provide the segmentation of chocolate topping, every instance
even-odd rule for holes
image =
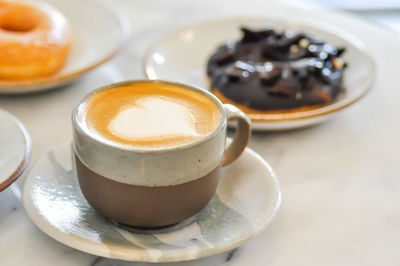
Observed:
[[[217,90],[224,96],[234,102],[256,110],[268,110],[291,109],[306,106],[318,105],[328,103],[337,97],[338,93],[343,90],[342,83],[343,74],[346,64],[339,58],[345,50],[344,48],[336,48],[322,41],[302,33],[292,34],[286,31],[282,32],[277,32],[271,29],[255,31],[246,28],[242,28],[243,37],[240,41],[221,45],[208,60],[207,73],[210,78],[212,89]]]

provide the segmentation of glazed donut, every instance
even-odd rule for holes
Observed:
[[[343,91],[343,74],[347,65],[340,57],[345,52],[345,48],[337,48],[320,40],[302,33],[295,34],[287,31],[279,32],[272,29],[267,29],[258,31],[242,28],[242,40],[221,45],[214,52],[208,61],[207,72],[213,93],[225,103],[233,103],[238,106],[251,116],[253,114],[262,114],[266,112],[277,112],[315,107],[330,103]]]
[[[0,0],[0,79],[14,80],[36,78],[52,74],[62,68],[66,61],[69,51],[71,40],[71,33],[68,21],[60,12],[53,7],[47,4],[30,1],[22,2]]]

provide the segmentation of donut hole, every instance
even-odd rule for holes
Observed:
[[[28,32],[33,30],[36,26],[36,24],[34,23],[22,23],[18,22],[20,23],[6,23],[0,24],[0,28],[6,31],[17,32]]]
[[[8,8],[1,14],[0,21],[0,28],[3,30],[13,32],[18,32],[22,33],[29,32],[35,29],[39,21],[39,15],[37,11],[30,7],[20,5],[22,6],[13,6]]]

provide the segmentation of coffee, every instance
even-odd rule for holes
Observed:
[[[202,138],[216,129],[222,118],[221,112],[217,104],[206,96],[197,91],[189,90],[173,84],[163,83],[140,83],[99,91],[89,98],[83,115],[86,126],[90,131],[99,136],[115,142],[127,144],[142,148],[159,148],[180,146]]]
[[[127,81],[109,85],[89,94],[78,103],[73,112],[72,119],[74,134],[73,146],[75,157],[75,168],[82,193],[92,207],[105,216],[120,223],[140,227],[157,227],[175,224],[196,214],[207,204],[216,191],[221,167],[229,164],[236,160],[245,148],[250,136],[250,121],[243,112],[231,105],[224,105],[211,93],[198,88],[172,82],[146,80],[148,81]],[[231,144],[225,148],[228,120],[238,119],[237,132]]]

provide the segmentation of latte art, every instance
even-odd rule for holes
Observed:
[[[218,105],[206,96],[198,92],[172,84],[164,83],[135,83],[128,86],[106,89],[98,92],[91,96],[87,102],[81,120],[85,123],[88,130],[99,137],[116,142],[143,148],[152,148],[180,146],[192,142],[209,134],[220,124],[222,117]]]
[[[108,127],[109,130],[112,134],[125,139],[150,138],[166,136],[192,136],[194,137],[198,135],[196,131],[194,118],[189,110],[179,104],[175,103],[173,99],[163,98],[152,96],[147,96],[138,99],[133,106],[128,107],[118,113],[116,117],[111,121]]]

